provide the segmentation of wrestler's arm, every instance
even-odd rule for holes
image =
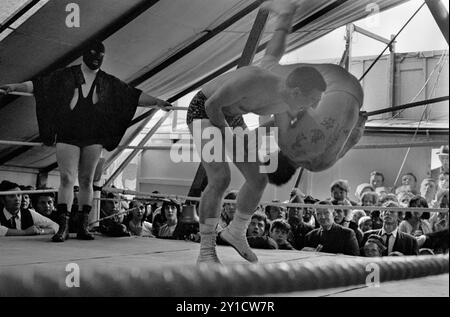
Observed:
[[[275,0],[269,9],[276,12],[278,14],[273,35],[267,46],[264,57],[262,63],[262,67],[268,66],[274,63],[278,63],[281,59],[285,52],[286,44],[286,38],[289,33],[297,6],[290,0]]]
[[[34,91],[34,87],[32,81],[27,81],[27,82],[11,84],[1,85],[0,88],[0,94],[8,94],[14,92],[33,93]]]
[[[172,106],[171,104],[166,101],[157,98],[152,96],[145,93],[141,93],[139,100],[139,105],[148,106],[156,106],[162,109],[162,110],[169,111]]]

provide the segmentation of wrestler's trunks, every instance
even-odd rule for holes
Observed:
[[[205,105],[207,98],[200,90],[194,97],[191,102],[188,108],[186,122],[189,126],[192,122],[197,119],[208,119],[208,116],[205,110]],[[241,127],[245,130],[247,127],[243,118],[240,114],[239,116],[229,117],[225,117],[230,127],[234,128],[237,127]]]

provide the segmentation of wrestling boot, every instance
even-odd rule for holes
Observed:
[[[87,205],[83,205],[82,210],[83,211],[79,211],[78,216],[78,226],[77,239],[82,240],[94,240],[94,235],[92,234],[88,231],[89,219],[89,214],[92,208],[91,206]]]
[[[52,241],[55,242],[63,242],[67,239],[69,238],[69,224],[70,214],[67,209],[67,204],[58,204],[57,206],[58,220],[59,229],[57,233],[52,237]]]

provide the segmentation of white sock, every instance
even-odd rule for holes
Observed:
[[[217,218],[207,218],[204,224],[200,223],[200,234],[201,238],[200,245],[200,253],[198,258],[197,263],[206,262],[210,263],[212,262],[216,263],[220,263],[216,253],[216,240],[217,234],[216,229],[219,219]]]
[[[238,237],[241,236],[246,236],[246,233],[252,214],[244,214],[238,211],[234,215],[233,219],[227,228],[231,235]]]
[[[250,262],[255,263],[259,261],[257,257],[250,247],[247,240],[246,233],[248,225],[251,215],[244,214],[237,212],[229,226],[224,229],[220,234],[221,238],[235,248],[238,253],[244,258]]]

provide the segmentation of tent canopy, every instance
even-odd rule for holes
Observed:
[[[79,62],[84,47],[94,39],[102,40],[107,48],[103,70],[141,89],[145,92],[163,99],[168,99],[184,91],[200,80],[240,57],[258,11],[259,1],[245,0],[95,0],[77,0],[80,11],[80,28],[67,27],[66,19],[69,14],[66,10],[69,0],[60,0],[48,2],[7,37],[0,42],[0,83],[22,82],[44,73]],[[407,0],[316,0],[306,2],[296,15],[295,22],[300,28],[289,36],[288,51],[301,47],[327,34],[337,28],[365,17],[372,12],[365,7],[376,2],[382,12]],[[0,96],[0,140],[27,141],[38,141],[38,131],[33,98],[26,97],[14,98]],[[55,163],[55,149],[44,147],[24,147],[0,145],[0,165],[38,169],[43,169]],[[262,56],[264,45],[269,39],[274,28],[274,18],[271,14],[261,39],[261,48],[255,58],[255,63]],[[136,124],[129,128],[123,140],[127,140],[140,125]],[[136,117],[147,110],[139,108]]]

